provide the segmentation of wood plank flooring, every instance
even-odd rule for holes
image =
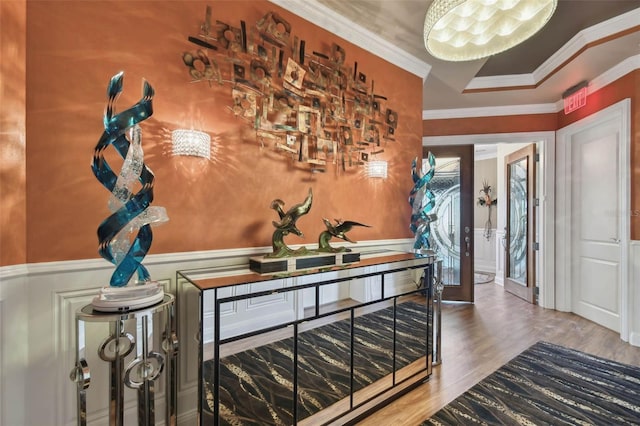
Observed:
[[[442,316],[442,364],[436,367],[430,380],[369,416],[357,424],[363,426],[398,425],[418,425],[452,400],[537,341],[542,340],[561,345],[629,364],[640,366],[640,347],[631,346],[619,338],[619,334],[573,314],[554,311],[531,305],[504,291],[502,286],[491,283],[475,285],[475,304],[443,303]]]

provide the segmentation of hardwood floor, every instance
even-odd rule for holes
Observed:
[[[429,381],[374,413],[357,424],[364,426],[395,425],[418,425],[452,400],[537,341],[542,340],[572,348],[617,361],[640,366],[640,347],[634,347],[620,340],[619,334],[573,314],[554,311],[531,305],[504,291],[501,286],[492,283],[475,286],[475,304],[443,303],[442,316],[442,364],[435,367],[432,376]]]

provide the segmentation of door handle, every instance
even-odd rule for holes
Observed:
[[[620,243],[620,239],[612,237],[612,238],[609,239],[616,243]]]
[[[470,238],[471,237],[467,236],[465,237],[466,249],[465,255],[468,257],[470,254]]]

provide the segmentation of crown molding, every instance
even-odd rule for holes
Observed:
[[[489,76],[473,77],[464,89],[464,91],[485,90],[497,88],[526,87],[530,87],[534,86],[538,83],[535,79],[535,70],[534,73],[526,74],[501,75],[493,76]]]
[[[606,71],[589,82],[587,89],[587,95],[590,95],[628,74],[636,70],[640,69],[640,54],[635,56],[629,57],[610,69]],[[557,111],[563,110],[563,100],[561,99],[555,103]]]
[[[539,132],[529,132],[507,133],[461,135],[439,136],[422,136],[422,146],[445,145],[485,144],[512,143],[528,143],[542,141],[551,141],[555,140],[555,131],[541,131]]]
[[[548,104],[514,105],[490,107],[464,108],[436,110],[424,110],[422,114],[423,121],[424,120],[463,118],[483,117],[494,116],[503,116],[524,115],[539,114],[556,113],[558,110],[555,103]]]
[[[431,65],[411,55],[400,48],[383,39],[376,34],[358,25],[327,7],[315,1],[301,0],[268,0],[271,2],[318,26],[403,69],[419,77],[424,81],[427,77],[431,69]]]
[[[574,56],[578,54],[590,44],[627,30],[637,27],[640,20],[640,8],[615,17],[585,29],[578,33],[568,42],[552,55],[537,69],[533,72],[536,85]]]
[[[482,90],[512,87],[528,87],[535,86],[552,74],[564,64],[590,44],[627,30],[637,27],[640,20],[640,8],[638,8],[585,29],[577,34],[535,70],[529,74],[483,77],[476,77],[470,81],[464,90]]]
[[[555,113],[562,111],[564,107],[562,98],[555,103],[488,107],[468,108],[433,110],[423,110],[422,117],[425,120],[484,117],[540,114]],[[640,69],[640,54],[628,58],[603,73],[589,82],[588,91],[589,95],[596,92],[606,86],[621,78],[627,74],[636,70]]]
[[[623,76],[640,68],[640,54],[633,56],[626,59],[621,62],[592,80],[589,84],[589,93],[597,91],[617,80],[623,77]]]

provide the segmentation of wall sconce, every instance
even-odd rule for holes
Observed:
[[[172,149],[173,155],[190,156],[195,156],[210,159],[211,153],[211,139],[209,134],[200,131],[188,129],[177,129],[172,132]]]
[[[464,61],[484,58],[507,50],[531,37],[545,25],[554,13],[558,0],[434,0],[427,12],[424,27],[424,38],[425,46],[431,55],[437,58],[450,61]]]
[[[388,162],[383,160],[373,160],[366,163],[367,172],[367,176],[371,178],[381,178],[386,179],[387,177],[388,166]]]

